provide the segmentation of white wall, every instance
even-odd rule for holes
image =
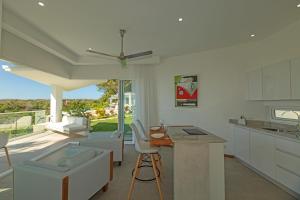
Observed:
[[[228,120],[231,118],[238,118],[242,113],[249,119],[266,119],[266,108],[263,101],[254,102],[245,100],[246,78],[245,72],[251,68],[267,65],[279,61],[295,57],[300,57],[300,41],[298,37],[300,34],[300,21],[288,27],[284,30],[271,36],[263,40],[236,46],[169,58],[163,61],[160,65],[155,67],[157,93],[158,111],[158,119],[151,123],[156,123],[161,119],[165,120],[167,124],[190,124],[198,126],[224,138],[229,141],[226,148],[226,153],[231,153],[231,146],[232,136]],[[174,76],[181,74],[187,75],[194,74],[198,74],[199,78],[199,108],[175,108],[175,99]]]

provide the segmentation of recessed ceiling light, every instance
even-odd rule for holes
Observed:
[[[94,50],[92,48],[88,48],[88,50]]]
[[[181,22],[183,21],[183,18],[178,18],[178,21]]]
[[[38,4],[39,6],[44,7],[45,5],[43,2],[39,1]]]
[[[296,7],[300,8],[300,3],[296,5],[298,6]]]
[[[255,34],[251,34],[250,37],[255,37],[256,35]]]

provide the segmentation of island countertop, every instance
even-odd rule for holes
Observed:
[[[186,126],[182,127],[174,127],[170,126],[169,128],[168,126],[167,133],[168,135],[174,143],[178,142],[182,142],[201,143],[222,143],[226,142],[225,140],[209,132],[198,127],[191,126],[189,127]],[[190,135],[183,130],[185,128],[196,128],[200,130],[203,134],[204,133],[208,135]]]

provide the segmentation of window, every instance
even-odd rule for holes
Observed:
[[[300,108],[274,108],[272,114],[273,114],[273,118],[277,120],[282,120],[293,121],[297,121],[298,119],[298,115],[300,118]]]

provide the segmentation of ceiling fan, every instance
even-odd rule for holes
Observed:
[[[127,60],[141,57],[151,55],[153,54],[153,51],[148,51],[136,53],[135,54],[125,55],[124,50],[124,36],[126,32],[125,28],[120,30],[121,42],[121,51],[119,56],[109,54],[93,50],[94,49],[90,48],[86,51],[88,52],[100,55],[111,57],[113,57],[119,60],[122,66],[126,66],[127,64]]]

